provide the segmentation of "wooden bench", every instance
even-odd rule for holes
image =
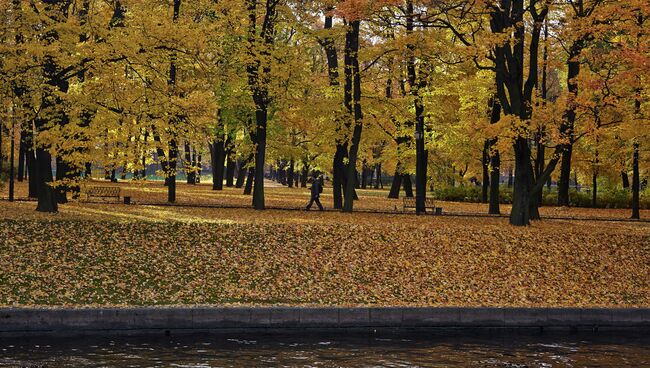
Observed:
[[[408,209],[416,209],[416,198],[412,197],[404,197],[403,200],[403,211],[406,211]],[[435,214],[441,214],[441,208],[439,211],[435,206],[435,202],[433,198],[427,197],[424,204],[425,210],[429,209],[433,210]]]
[[[121,201],[120,200],[120,187],[95,186],[91,186],[86,188],[85,192],[88,200],[92,197],[103,198],[101,199],[108,198],[116,198],[117,202]]]

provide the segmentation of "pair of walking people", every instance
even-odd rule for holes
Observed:
[[[312,183],[310,191],[311,191],[311,195],[310,200],[308,204],[304,210],[309,211],[314,203],[316,203],[320,211],[323,211],[324,209],[319,199],[320,195],[323,191],[323,179],[318,177],[312,177]]]

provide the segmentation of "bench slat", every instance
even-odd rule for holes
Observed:
[[[409,208],[416,208],[416,198],[410,197],[404,197],[403,200],[403,207],[404,209]],[[435,202],[434,198],[429,197],[425,197],[425,208],[431,208],[431,209],[435,208]]]
[[[109,187],[93,186],[87,188],[85,192],[88,197],[114,197],[119,199],[120,195],[120,187]]]

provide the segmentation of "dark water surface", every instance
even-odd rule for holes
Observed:
[[[34,338],[0,339],[0,367],[650,367],[650,336],[644,336],[588,334],[549,336],[484,335],[473,337],[469,333],[462,336],[419,333],[415,334],[385,334],[325,335],[319,334],[271,336],[240,335],[234,336],[206,335],[138,337],[98,337],[46,339]]]

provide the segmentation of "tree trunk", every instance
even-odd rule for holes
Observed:
[[[175,203],[176,199],[176,176],[178,152],[178,147],[175,138],[172,138],[169,145],[168,164],[167,186],[168,188],[168,203]],[[170,64],[168,85],[175,89],[177,78],[177,69],[175,61],[176,57],[175,53],[172,53],[170,59]],[[174,23],[176,23],[180,15],[181,0],[173,0],[173,10],[172,19]],[[177,116],[172,118],[172,123],[179,119]]]
[[[294,175],[295,165],[295,161],[292,159],[291,158],[287,172],[287,184],[289,188],[292,188],[294,185],[294,179],[295,179]]]
[[[637,142],[635,142],[633,148],[633,160],[632,167],[633,171],[632,180],[632,219],[640,219],[640,181],[639,162],[639,158],[640,144]]]
[[[165,154],[165,152],[162,146],[162,142],[160,137],[156,131],[155,126],[152,126],[153,135],[154,141],[156,144],[156,153],[161,169],[165,176],[164,181],[164,185],[168,187],[169,179],[167,175],[168,169],[168,160]]]
[[[55,190],[50,186],[53,180],[51,163],[52,158],[48,150],[41,148],[36,149],[35,169],[38,197],[37,211],[52,213],[58,212],[58,203]]]
[[[354,20],[349,22],[348,28],[346,34],[345,61],[345,96],[344,100],[347,110],[353,121],[353,128],[351,141],[348,156],[348,161],[346,173],[347,181],[345,185],[343,212],[352,212],[355,193],[355,182],[356,166],[363,125],[362,122],[363,117],[360,100],[361,100],[361,78],[358,58],[360,20]]]
[[[337,146],[333,161],[333,209],[343,209],[343,191],[345,180],[345,170],[344,159],[346,155],[347,145],[337,143]]]
[[[572,148],[573,148],[571,144],[568,144],[562,154],[562,158],[560,170],[560,175],[558,183],[558,206],[569,206],[569,196],[570,180],[571,168]]]
[[[270,58],[266,50],[262,48],[260,56],[251,51],[250,55],[251,59],[247,66],[248,84],[252,92],[252,98],[255,105],[255,126],[253,134],[253,142],[256,146],[254,167],[255,175],[252,203],[255,209],[260,210],[265,209],[264,196],[264,177],[268,114],[267,109],[271,101],[268,88],[265,81],[270,77],[271,69]],[[265,48],[270,48],[274,43],[277,1],[266,2],[265,13],[263,17],[264,21],[260,28],[259,41],[257,36],[257,0],[247,0],[248,22],[248,40],[252,49],[262,41]]]
[[[224,169],[225,159],[225,151],[223,137],[217,137],[212,145],[212,154],[213,186],[212,190],[223,190]]]
[[[346,139],[337,136],[335,142],[336,148],[332,165],[333,205],[334,209],[343,209],[343,189],[345,181],[344,177],[345,171],[344,159],[346,155],[347,149]],[[327,36],[320,42],[325,51],[328,64],[328,69],[329,85],[335,89],[340,85],[339,76],[338,54],[333,36]],[[327,10],[325,17],[324,30],[332,29],[333,23],[333,19],[331,14],[332,8]],[[335,130],[339,134],[341,129],[339,120],[335,118],[334,123],[336,126]],[[302,176],[306,186],[307,176]]]
[[[246,195],[251,195],[252,193],[253,184],[255,180],[255,168],[251,166],[248,170],[245,186],[243,194]]]
[[[562,130],[562,134],[567,141],[564,145],[564,150],[562,153],[562,160],[560,173],[560,177],[558,183],[558,206],[569,206],[569,187],[573,146],[575,138],[575,129],[576,111],[575,100],[579,92],[577,80],[576,79],[580,71],[580,64],[579,57],[583,47],[583,42],[579,39],[572,44],[569,54],[568,65],[568,72],[567,76],[569,97],[567,109],[565,113],[566,123]]]
[[[192,185],[196,184],[196,174],[192,163],[191,148],[190,144],[189,143],[185,143],[184,148],[185,160],[186,182],[187,184],[191,184]]]
[[[425,203],[426,197],[427,169],[428,159],[428,155],[425,149],[424,132],[424,104],[420,93],[420,89],[426,87],[426,80],[418,75],[418,71],[416,67],[415,46],[409,43],[406,45],[409,52],[407,62],[407,79],[410,86],[410,93],[414,99],[415,117],[416,164],[416,214],[424,214],[426,211]],[[412,0],[406,1],[406,34],[411,35],[414,30],[414,6]],[[422,59],[418,61],[422,64]],[[408,180],[410,183],[410,176]]]
[[[594,172],[592,175],[592,207],[595,208],[597,207],[597,174],[594,170]]]
[[[630,185],[629,177],[627,172],[626,171],[622,171],[621,174],[622,181],[622,185],[624,189],[629,189]]]
[[[15,179],[15,166],[14,168],[15,162],[15,127],[13,121],[12,124],[10,138],[10,143],[9,166],[9,201],[12,202],[14,201]],[[0,121],[0,127],[2,124]],[[2,150],[0,146],[0,152]]]
[[[389,192],[388,198],[394,199],[398,199],[399,198],[400,188],[402,184],[402,174],[401,174],[399,169],[396,169],[393,179],[390,191]],[[399,164],[398,162],[398,166],[399,168]]]
[[[26,141],[26,135],[24,131],[21,131],[20,137],[19,148],[18,161],[18,165],[17,182],[23,182],[25,175],[26,144],[25,139]]]
[[[226,176],[226,186],[229,187],[233,187],[234,185],[234,176],[236,168],[236,161],[234,161],[232,156],[235,154],[231,151],[230,151],[227,157]]]
[[[36,154],[30,145],[28,145],[26,155],[27,171],[29,175],[28,178],[28,198],[38,198],[38,189],[39,187],[37,170],[38,172],[37,161],[35,156]]]
[[[488,152],[487,152],[489,161],[488,166],[491,166],[490,181],[489,179],[490,185],[489,208],[488,213],[494,215],[500,214],[500,153],[495,147],[499,138],[495,137],[487,141]],[[501,106],[496,95],[490,101],[491,114],[490,112],[490,123],[495,124],[499,122],[501,117]]]
[[[491,147],[490,140],[485,140],[484,144],[482,160],[482,188],[481,203],[488,203],[490,182],[490,151]]]
[[[405,193],[405,197],[409,198],[413,198],[414,197],[412,183],[410,174],[403,174],[403,178],[402,180],[403,186]],[[416,179],[417,181],[417,176]]]
[[[362,164],[361,177],[361,189],[367,189],[368,184],[367,181],[368,171],[366,161],[364,160]]]
[[[309,174],[309,167],[308,163],[303,161],[303,166],[301,172],[301,179],[300,177],[301,185],[300,183],[301,188],[306,188]],[[341,190],[341,187],[339,183],[338,189]]]
[[[178,152],[178,148],[176,143],[174,139],[171,139],[168,158],[168,203],[175,203],[176,199],[176,173]]]
[[[489,210],[489,214],[496,215],[500,215],[500,155],[498,151],[494,151],[491,156],[491,174],[490,187]]]
[[[240,159],[239,165],[237,173],[237,179],[235,185],[236,188],[242,188],[244,184],[246,179],[246,175],[247,171],[246,166],[250,160],[250,159],[245,161],[241,160]]]
[[[526,226],[530,224],[530,212],[531,192],[533,180],[532,175],[532,167],[530,161],[530,150],[526,139],[521,137],[516,139],[515,146],[515,184],[513,194],[511,215],[510,216],[510,224],[517,226]]]
[[[254,183],[252,204],[254,209],[261,210],[265,210],[264,185],[265,151],[266,151],[266,133],[267,115],[266,104],[257,103],[256,120],[257,126],[256,137],[255,168],[255,179]]]

